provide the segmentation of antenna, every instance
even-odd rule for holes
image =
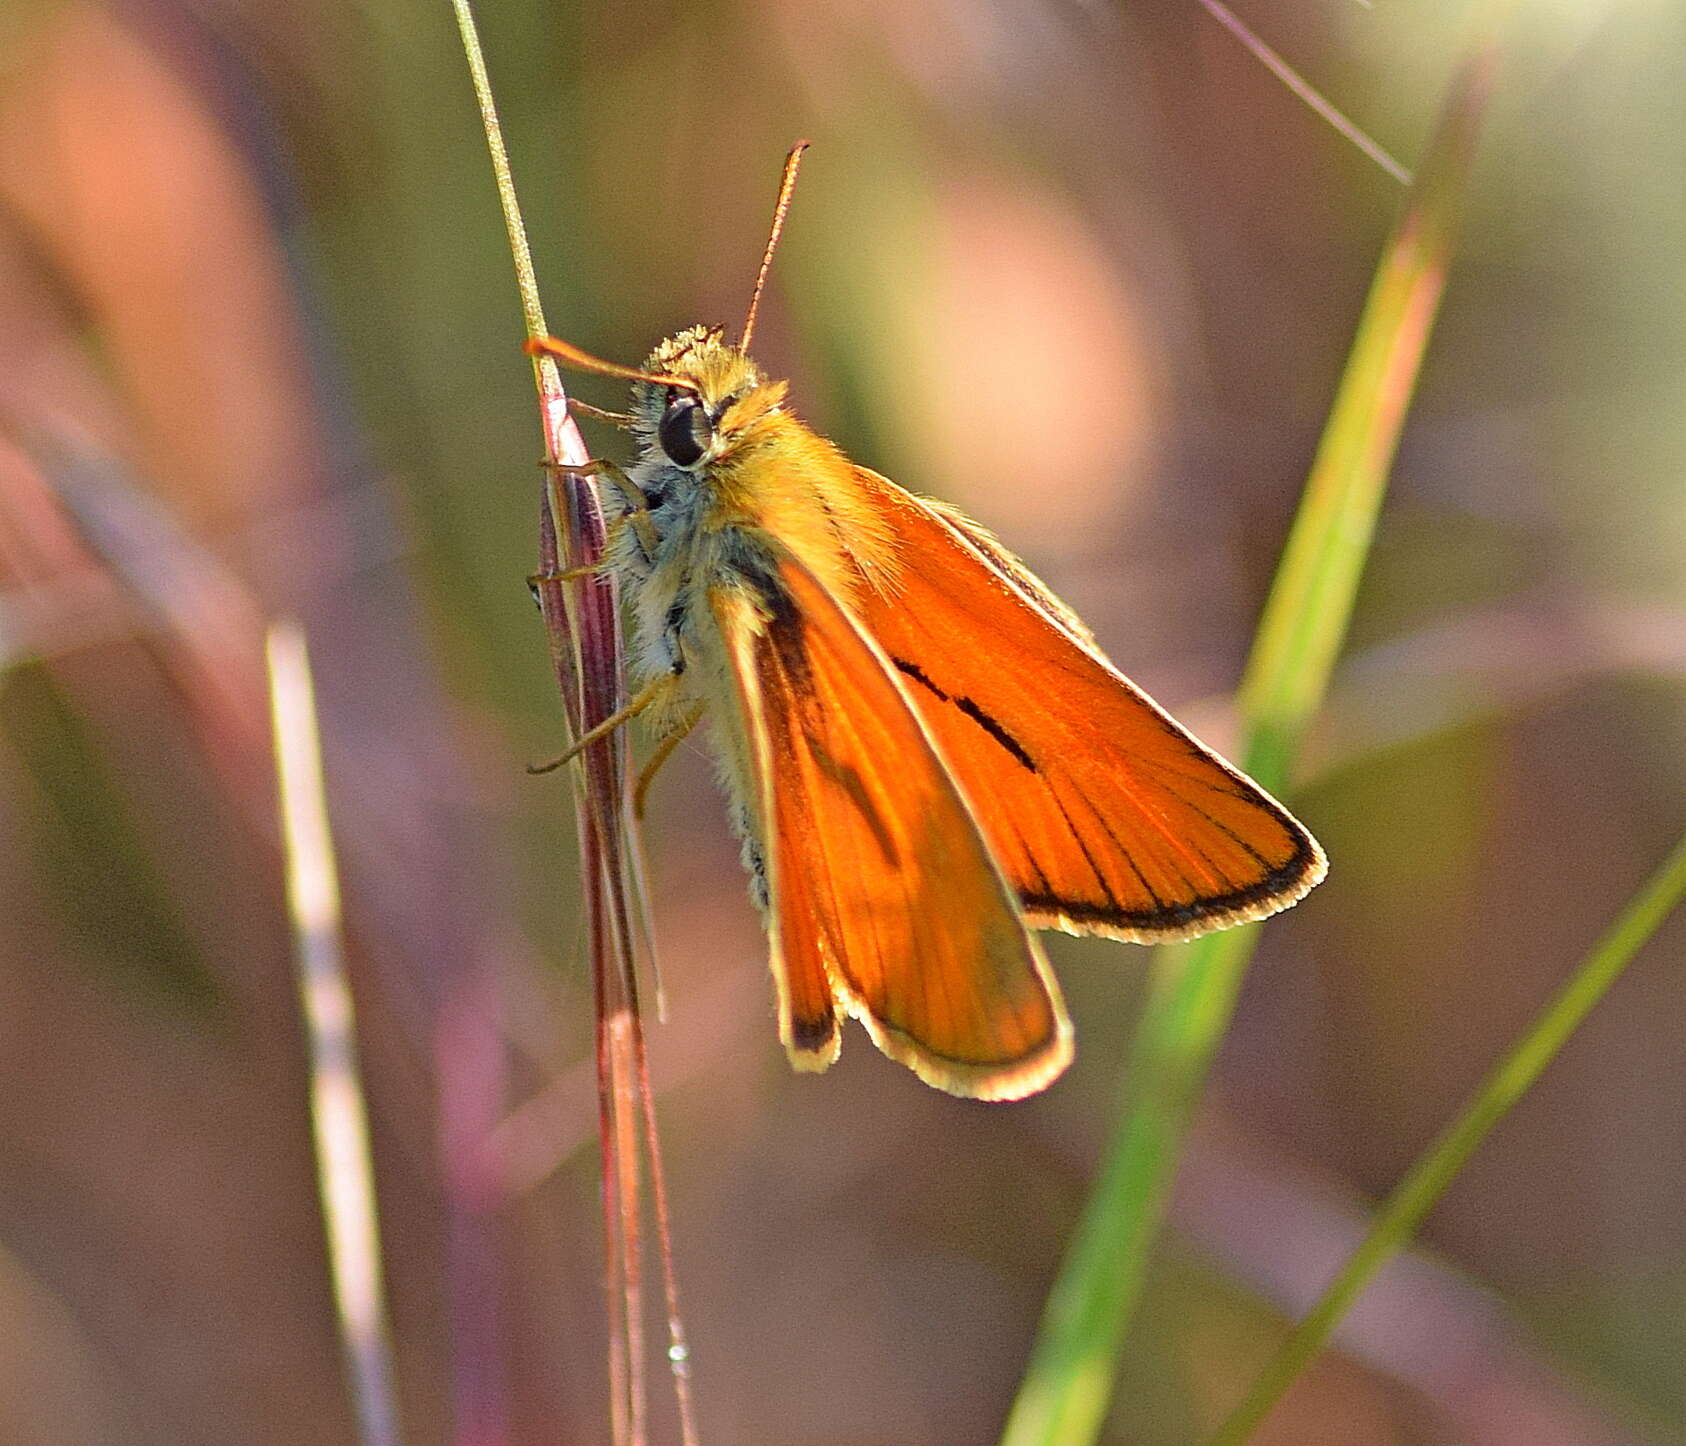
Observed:
[[[776,247],[780,238],[803,154],[810,144],[807,140],[799,140],[789,153],[785,162],[769,237],[760,266],[739,345],[740,350],[747,352],[753,335],[759,305]]]

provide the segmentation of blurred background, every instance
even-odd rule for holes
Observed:
[[[323,1259],[275,824],[260,631],[280,611],[311,630],[348,905],[406,1432],[424,1446],[608,1439],[588,984],[565,782],[522,773],[563,741],[543,635],[523,580],[534,564],[540,444],[507,247],[447,5],[15,0],[0,18],[0,1440],[20,1446],[352,1443]],[[1237,674],[1400,188],[1310,114],[1189,0],[495,4],[481,18],[554,330],[627,363],[685,324],[742,319],[785,149],[813,139],[756,346],[804,414],[860,461],[975,512],[1081,610],[1119,664],[1220,746]],[[1368,1202],[1387,1189],[1671,844],[1686,796],[1686,85],[1686,12],[1664,0],[1539,0],[1515,24],[1458,257],[1334,694],[1294,800],[1333,858],[1330,882],[1268,930],[1202,1117],[1105,1439],[1172,1446],[1211,1426],[1356,1238]],[[648,841],[670,1014],[650,1035],[704,1440],[816,1446],[993,1440],[1113,1110],[1147,954],[1111,943],[1050,938],[1080,1040],[1075,1068],[1033,1102],[980,1107],[925,1090],[854,1031],[827,1078],[793,1077],[776,1042],[762,939],[699,740],[657,782]],[[1491,1143],[1258,1439],[1276,1443],[1654,1443],[1686,1440],[1686,1043],[1681,920],[1671,923]],[[1458,3],[1248,4],[1247,19],[1386,147],[1413,160],[1466,38]],[[613,408],[619,387],[587,377],[581,396]]]

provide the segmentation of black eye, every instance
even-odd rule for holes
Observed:
[[[705,410],[694,395],[683,394],[675,397],[668,405],[659,426],[659,439],[664,452],[678,466],[690,466],[700,459],[712,439],[712,425]]]

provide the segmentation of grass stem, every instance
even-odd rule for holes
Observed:
[[[698,1439],[670,1226],[671,1221],[640,1011],[636,962],[641,954],[653,964],[640,852],[630,828],[632,795],[624,728],[586,745],[575,777],[576,826],[598,1016],[596,1038],[606,1243],[612,1434],[618,1446],[643,1446],[645,1410],[640,1185],[649,1184],[669,1339],[668,1356],[683,1446],[694,1446]],[[611,581],[588,573],[602,555],[606,528],[593,484],[575,470],[590,461],[554,360],[538,355],[533,361],[548,470],[541,498],[537,594],[564,708],[573,738],[586,738],[621,708],[626,697],[617,592]],[[528,341],[547,334],[520,207],[469,0],[452,0],[483,124],[509,240]]]
[[[1325,1345],[1337,1324],[1381,1266],[1407,1243],[1479,1145],[1537,1079],[1686,893],[1686,841],[1684,837],[1519,1041],[1498,1062],[1461,1111],[1411,1169],[1379,1209],[1366,1236],[1307,1315],[1293,1329],[1242,1400],[1209,1440],[1209,1446],[1241,1446]]]
[[[311,1115],[328,1258],[343,1355],[364,1446],[399,1446],[401,1439],[396,1408],[367,1114],[358,1065],[353,1001],[345,966],[337,867],[324,794],[315,699],[305,639],[298,625],[284,621],[268,630],[267,657],[288,896],[309,1062]]]
[[[1440,124],[1407,194],[1404,211],[1382,255],[1339,389],[1259,629],[1238,698],[1242,722],[1241,764],[1268,789],[1283,791],[1298,742],[1324,696],[1348,624],[1395,450],[1443,290],[1496,52],[1483,43],[1451,84]],[[1142,1290],[1149,1255],[1165,1214],[1180,1152],[1259,935],[1257,925],[1155,950],[1150,988],[1128,1060],[1118,1120],[1097,1180],[1048,1300],[1033,1352],[1001,1439],[1003,1446],[1084,1446],[1098,1435],[1110,1403],[1115,1364]]]

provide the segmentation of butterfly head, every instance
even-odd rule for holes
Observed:
[[[750,448],[776,426],[775,417],[787,391],[784,382],[772,382],[744,351],[725,340],[722,328],[698,326],[659,343],[641,369],[653,379],[637,381],[633,387],[633,429],[647,448],[659,449],[663,460],[685,470],[704,470]]]

